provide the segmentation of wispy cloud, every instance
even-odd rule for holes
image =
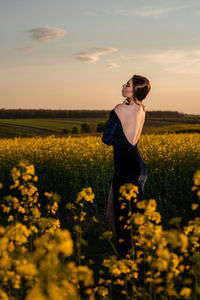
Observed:
[[[163,65],[176,64],[182,62],[190,52],[189,51],[179,50],[168,50],[166,51],[162,51],[157,53],[151,54],[147,54],[146,57],[147,58],[151,59],[156,62]]]
[[[74,58],[81,61],[91,63],[98,62],[100,56],[105,55],[118,51],[118,49],[110,47],[104,47],[100,48],[91,48],[86,51],[77,53],[74,54]]]
[[[195,14],[200,15],[200,10],[198,9],[197,8],[194,12]]]
[[[120,65],[115,63],[110,63],[106,66],[111,69],[114,68],[120,67]]]
[[[132,10],[122,11],[118,13],[125,16],[132,16],[147,17],[156,16],[160,16],[167,13],[171,11],[179,10],[180,8],[181,7],[176,8],[178,7],[163,8],[157,9],[159,8],[154,9],[150,8],[144,8],[146,7]]]
[[[85,11],[84,13],[87,15],[92,16],[99,16],[99,12]]]
[[[36,41],[36,43],[30,43],[26,46],[24,47],[16,48],[14,49],[22,53],[28,53],[32,52],[37,49],[41,46],[41,44],[51,41],[63,38],[67,33],[64,29],[59,28],[55,27],[43,26],[45,27],[40,27],[27,30],[26,30],[23,32],[28,33],[31,40]]]
[[[148,17],[158,17],[167,13],[170,12],[182,9],[187,8],[190,6],[188,5],[183,5],[181,6],[173,7],[159,8],[155,8],[148,6],[138,8],[134,9],[127,9],[109,8],[101,12],[96,12],[88,11],[84,13],[90,16],[107,15],[114,15],[129,16]]]
[[[175,73],[180,74],[200,74],[200,49],[194,49],[190,50],[172,50],[164,51],[153,54],[145,54],[137,56],[137,59],[143,59],[148,60],[148,59],[153,62],[162,65],[164,70],[166,71]]]

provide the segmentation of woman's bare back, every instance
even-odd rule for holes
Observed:
[[[135,145],[137,142],[142,131],[145,119],[145,113],[140,105],[136,105],[135,103],[131,105],[121,104],[116,105],[114,109],[119,118],[121,122],[123,131],[127,139],[131,144]]]

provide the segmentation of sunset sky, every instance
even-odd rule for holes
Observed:
[[[200,0],[195,0],[142,0],[138,1],[132,0],[77,0],[73,1],[65,0],[9,0],[0,2],[0,38],[1,42],[0,53],[0,108],[53,109],[102,109],[111,110],[116,104],[124,102],[121,92],[122,85],[135,74],[147,77],[151,84],[151,90],[144,102],[147,111],[158,110],[169,110],[195,114],[200,114]]]

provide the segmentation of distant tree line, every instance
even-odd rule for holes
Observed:
[[[80,133],[88,133],[92,132],[90,125],[87,123],[83,123],[81,124]],[[62,133],[66,134],[70,133],[74,134],[75,133],[79,133],[79,129],[78,126],[73,126],[72,129],[73,130],[71,130],[67,128],[62,129]],[[105,129],[105,124],[104,127]]]
[[[7,109],[1,108],[0,111],[0,119],[27,118],[103,118],[107,119],[109,116],[110,110],[66,110],[44,109]],[[169,118],[181,118],[186,116],[190,116],[191,115],[185,113],[181,113],[177,111],[147,111],[146,114],[146,118],[156,117]],[[200,115],[195,115],[195,117],[200,117]]]

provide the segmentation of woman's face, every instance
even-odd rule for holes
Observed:
[[[122,87],[122,96],[130,98],[133,97],[133,84],[132,79],[129,79],[126,84],[123,84]]]

